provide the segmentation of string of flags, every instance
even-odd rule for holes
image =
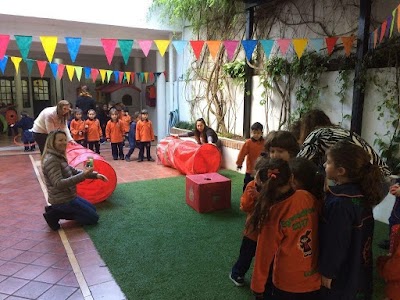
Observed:
[[[387,17],[378,27],[369,34],[369,43],[368,45],[370,50],[372,50],[376,48],[379,44],[383,42],[385,38],[389,39],[392,37],[394,29],[395,23],[397,23],[397,30],[399,33],[400,31],[400,13],[399,15],[398,11],[400,8],[400,3],[392,12],[392,14]],[[397,22],[396,21],[396,12],[397,14]]]

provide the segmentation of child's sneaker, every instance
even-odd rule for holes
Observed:
[[[235,276],[231,273],[230,272],[229,277],[234,284],[239,287],[245,286],[244,285],[244,277],[236,276]]]

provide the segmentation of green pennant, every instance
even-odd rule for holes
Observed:
[[[126,65],[128,62],[128,60],[132,49],[133,41],[134,40],[128,40],[118,39],[118,42],[121,53],[125,63]]]

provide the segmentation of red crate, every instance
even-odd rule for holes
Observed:
[[[202,213],[229,208],[231,207],[231,180],[217,173],[207,173],[203,174],[186,175],[186,203],[198,212]]]

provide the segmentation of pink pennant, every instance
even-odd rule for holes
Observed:
[[[330,55],[333,51],[335,45],[338,39],[338,37],[327,37],[329,38],[325,38],[326,43],[327,47],[328,55]]]
[[[58,68],[57,73],[59,79],[62,79],[64,73],[65,65],[63,64],[58,64]]]
[[[94,68],[92,68],[91,71],[91,75],[93,83],[95,83],[96,80],[99,74],[99,70]]]
[[[151,48],[153,41],[151,40],[138,40],[138,43],[142,50],[145,56],[147,57]]]
[[[119,83],[122,83],[122,80],[124,76],[124,72],[119,72],[119,78],[118,79]]]
[[[117,42],[117,39],[106,39],[102,38],[101,41],[102,42],[104,51],[107,58],[108,64],[110,65],[112,61],[114,54]]]
[[[135,78],[135,72],[132,72],[131,75],[131,82],[133,85]]]
[[[227,54],[227,57],[229,61],[233,59],[233,56],[237,48],[237,46],[239,43],[239,41],[235,40],[227,40],[222,42],[224,46]]]
[[[277,39],[276,41],[279,47],[280,51],[283,54],[281,55],[286,55],[286,54],[291,42],[291,39]]]
[[[40,74],[40,76],[43,77],[44,75],[45,70],[47,65],[47,62],[45,61],[37,61],[36,60],[37,64]]]
[[[3,59],[7,49],[9,43],[10,37],[9,35],[0,35],[0,59]]]

